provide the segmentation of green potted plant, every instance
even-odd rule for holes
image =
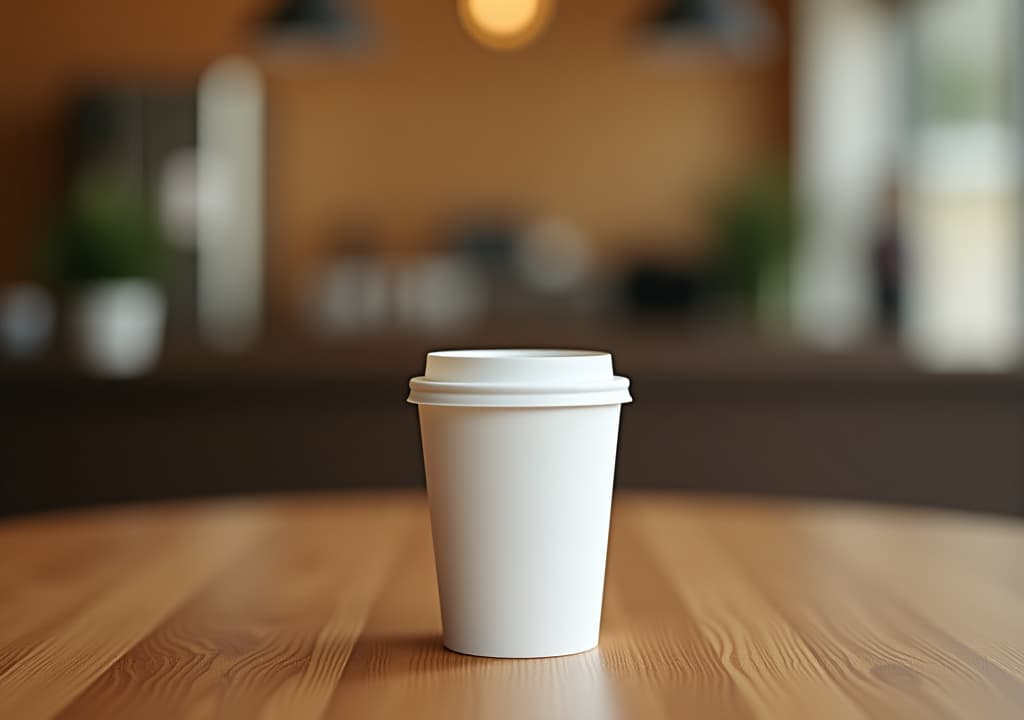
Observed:
[[[763,326],[783,326],[787,319],[794,232],[793,202],[789,184],[784,174],[773,172],[763,172],[746,179],[727,193],[718,208],[716,223],[718,244],[713,261],[716,284],[743,312]]]
[[[132,376],[144,372],[154,365],[162,349],[166,310],[165,296],[159,280],[163,264],[164,247],[157,222],[144,200],[141,188],[113,173],[83,173],[73,185],[55,225],[44,257],[53,281],[67,292],[70,311],[69,328],[73,350],[91,371],[110,376]]]

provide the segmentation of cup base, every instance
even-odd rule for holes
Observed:
[[[589,652],[597,648],[597,643],[583,648],[553,651],[543,651],[535,653],[515,653],[462,649],[454,647],[445,642],[444,645],[445,649],[454,653],[467,656],[496,659],[538,659],[571,656]]]

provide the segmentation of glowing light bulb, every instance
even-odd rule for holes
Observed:
[[[535,39],[546,26],[551,15],[553,0],[458,0],[459,16],[468,33],[481,44],[494,49],[507,50],[521,48]]]

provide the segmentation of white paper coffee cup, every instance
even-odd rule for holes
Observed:
[[[411,379],[409,402],[418,404],[445,644],[451,650],[472,655],[515,658],[566,655],[592,649],[598,643],[620,406],[630,400],[628,379],[614,376],[611,355],[601,352],[564,350],[461,350],[429,353],[424,376]]]

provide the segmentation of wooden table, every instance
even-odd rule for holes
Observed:
[[[1024,525],[996,518],[858,506],[705,499],[665,495],[622,495],[615,502],[602,643],[597,651],[558,659],[507,661],[460,656],[442,649],[426,504],[421,496],[397,494],[220,501],[82,512],[7,521],[0,528],[0,718],[340,718],[745,718],[1024,717]]]

